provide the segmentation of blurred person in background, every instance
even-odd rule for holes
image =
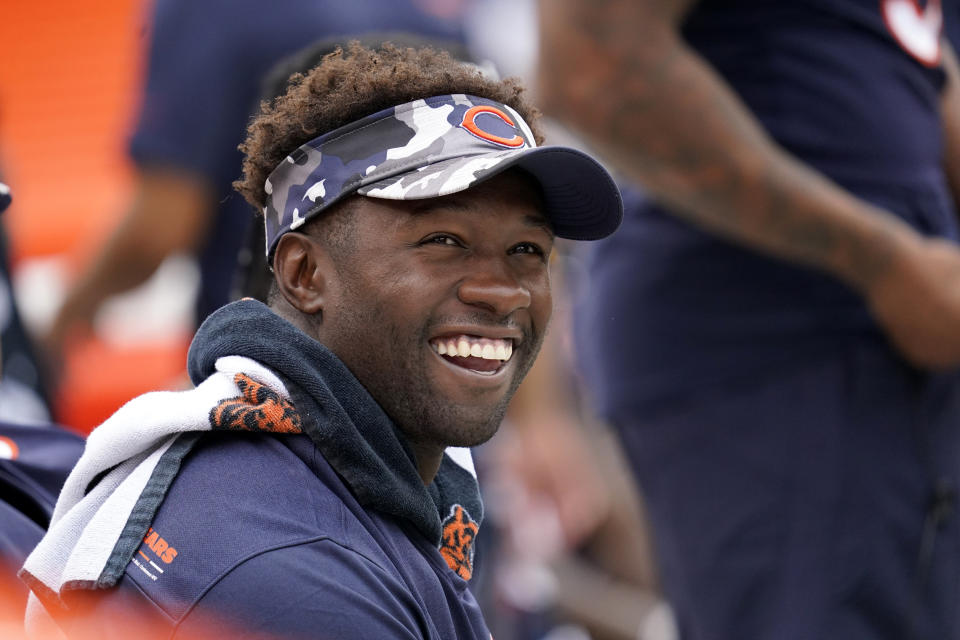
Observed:
[[[575,279],[579,262],[571,247],[560,247],[552,271],[555,304],[554,317],[540,356],[512,402],[503,427],[494,438],[477,452],[478,471],[490,520],[478,542],[478,558],[486,564],[489,601],[482,600],[494,637],[509,640],[551,640],[587,638],[595,640],[676,640],[674,621],[660,594],[642,505],[620,447],[608,428],[597,421],[583,398],[571,346],[570,301],[579,294],[568,282]],[[486,537],[492,528],[498,534],[496,549]]]
[[[0,421],[34,424],[43,424],[50,419],[44,378],[32,343],[23,326],[14,295],[10,274],[8,242],[4,226],[0,218],[0,344],[6,344],[6,349],[0,349],[0,372],[5,370],[6,375],[0,387]],[[0,211],[7,208],[12,200],[9,188],[0,182]]]
[[[478,470],[490,516],[478,540],[478,593],[496,639],[513,640],[573,638],[667,640],[676,637],[672,618],[659,593],[643,510],[618,444],[581,394],[583,372],[572,350],[570,314],[590,283],[584,282],[582,256],[589,244],[559,242],[551,268],[554,291],[554,318],[540,357],[511,403],[505,423],[493,440],[476,451]],[[537,44],[537,3],[533,0],[479,0],[471,4],[465,26],[469,49],[478,59],[491,61],[503,74],[535,79]],[[549,140],[584,149],[584,142],[556,120],[542,119]],[[638,204],[621,182],[626,207]]]
[[[27,598],[27,587],[16,578],[16,572],[46,530],[58,494],[70,470],[82,452],[83,440],[79,436],[55,427],[31,415],[29,421],[18,420],[13,422],[11,416],[21,419],[36,400],[4,391],[11,382],[0,359],[0,473],[0,632],[20,625]],[[0,214],[11,202],[10,189],[0,182]],[[0,331],[0,353],[7,352],[17,345],[9,339],[10,333]],[[12,302],[12,292],[8,289],[5,294],[10,295],[8,313],[16,310]]]
[[[460,19],[466,0],[359,0],[348,3],[308,0],[286,0],[268,8],[256,0],[195,2],[184,0],[156,0],[153,9],[151,41],[143,100],[129,150],[136,166],[136,194],[124,218],[106,241],[101,252],[74,282],[44,340],[53,362],[58,363],[67,338],[90,330],[98,310],[109,297],[142,284],[168,256],[184,253],[197,257],[201,282],[194,310],[197,324],[229,300],[237,255],[250,226],[246,203],[230,190],[242,160],[238,148],[264,76],[276,61],[325,35],[356,34],[377,30],[402,30],[457,42],[463,40]]]
[[[664,588],[679,616],[685,639],[944,639],[960,637],[957,614],[960,531],[955,513],[960,453],[960,257],[956,203],[960,187],[960,77],[953,49],[941,36],[944,11],[955,16],[953,2],[890,0],[554,1],[541,3],[542,101],[549,112],[576,126],[629,178],[643,185],[650,200],[629,211],[622,229],[590,254],[591,286],[578,325],[579,354],[602,414],[616,426],[646,498]]]

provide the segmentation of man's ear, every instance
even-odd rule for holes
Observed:
[[[308,315],[315,315],[323,310],[327,288],[327,277],[331,273],[332,263],[327,252],[319,243],[302,233],[288,232],[281,237],[275,251],[273,263],[276,282],[281,293],[288,303],[301,312]]]

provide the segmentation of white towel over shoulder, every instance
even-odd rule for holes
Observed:
[[[243,395],[233,378],[240,372],[286,399],[289,393],[276,375],[255,361],[241,356],[228,356],[217,359],[216,372],[194,389],[180,392],[153,392],[133,399],[90,434],[83,454],[66,481],[55,508],[48,531],[26,561],[21,574],[35,592],[41,591],[58,601],[66,584],[77,582],[98,582],[115,547],[159,460],[181,433],[211,431],[210,412],[222,400]],[[35,593],[31,593],[27,609],[27,631],[48,627],[50,617]],[[96,478],[109,470],[91,491],[86,490]]]

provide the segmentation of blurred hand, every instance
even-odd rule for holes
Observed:
[[[565,545],[569,548],[576,547],[593,533],[608,515],[611,501],[610,490],[601,471],[597,466],[596,457],[583,429],[573,418],[562,413],[553,413],[543,419],[531,421],[513,430],[514,439],[506,454],[506,463],[534,499],[545,500],[552,505],[559,523]]]
[[[86,338],[93,332],[92,314],[82,315],[65,306],[60,309],[51,326],[44,334],[40,336],[38,342],[46,371],[52,388],[56,389],[62,376],[66,353],[70,344]]]
[[[900,354],[915,366],[931,369],[944,369],[960,365],[960,247],[945,240],[911,237],[902,243],[890,269],[868,287],[865,293],[867,301],[877,321]]]

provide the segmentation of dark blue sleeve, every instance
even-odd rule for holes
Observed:
[[[54,425],[42,426],[25,426],[0,422],[0,440],[7,450],[16,452],[10,457],[5,457],[0,451],[0,497],[34,519],[45,524],[52,514],[56,500],[67,477],[84,450],[84,439],[78,435]]]
[[[232,12],[220,1],[188,2],[177,0],[157,0],[154,10],[145,89],[139,119],[131,143],[131,154],[140,165],[158,164],[176,167],[197,173],[212,180],[220,179],[224,171],[224,155],[232,162],[233,157],[230,153],[243,129],[244,119],[252,107],[249,87],[257,84],[240,73],[244,61],[234,50],[242,45],[247,20],[245,11]]]
[[[27,599],[27,586],[15,576],[26,558],[40,540],[44,532],[42,528],[18,509],[5,501],[5,496],[0,496],[0,622],[1,624],[4,610],[8,611],[23,610]]]
[[[322,539],[311,543],[279,548],[249,558],[234,568],[212,586],[180,624],[176,636],[186,638],[195,637],[221,621],[232,637],[323,638],[327,640],[354,640],[361,638],[408,640],[431,637],[431,633],[422,628],[424,617],[409,590],[395,577],[367,558],[328,539]]]
[[[19,510],[0,498],[0,565],[12,575],[18,570],[34,547],[40,540],[44,532],[42,528]]]
[[[144,95],[136,129],[131,142],[131,154],[139,165],[161,164],[191,171],[218,183],[228,183],[240,175],[241,154],[235,148],[243,141],[248,120],[257,103],[261,80],[277,61],[313,42],[337,34],[357,35],[373,30],[406,31],[461,41],[463,31],[456,19],[443,20],[430,14],[410,0],[353,0],[347,4],[333,0],[285,0],[273,4],[255,0],[155,0]]]

